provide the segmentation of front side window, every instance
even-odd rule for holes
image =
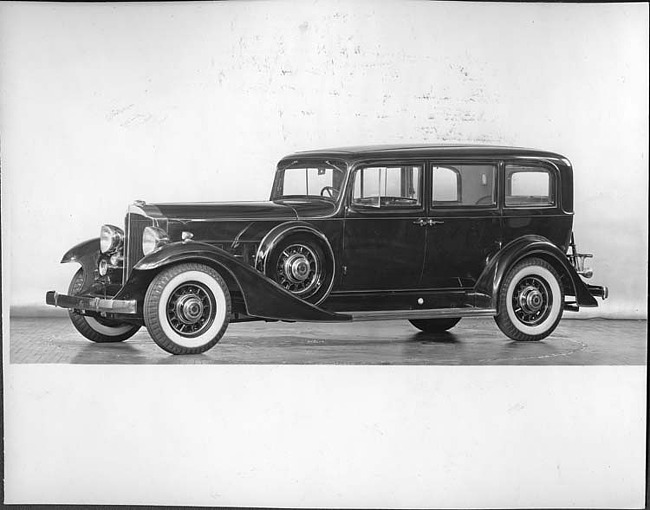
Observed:
[[[549,170],[541,167],[517,165],[506,165],[506,186],[505,205],[512,207],[524,207],[549,206],[555,203],[553,180],[553,176]]]
[[[479,164],[464,164],[460,165],[433,165],[432,170],[432,203],[433,207],[476,206],[491,206],[495,204],[495,183],[496,169],[495,165]]]
[[[421,181],[422,167],[409,165],[405,166],[374,166],[361,168],[355,171],[353,178],[353,188],[352,205],[364,207],[391,208],[413,207],[421,205]]]
[[[330,200],[336,200],[340,193],[345,174],[343,166],[335,166],[331,164],[324,163],[320,164],[292,165],[278,170],[272,200],[315,198],[322,198]]]

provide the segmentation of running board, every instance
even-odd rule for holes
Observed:
[[[497,314],[496,309],[474,308],[446,308],[444,309],[414,310],[363,311],[339,312],[351,316],[353,321],[389,320],[398,319],[425,319],[448,318],[471,317],[491,317]]]

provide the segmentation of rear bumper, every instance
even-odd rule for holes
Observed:
[[[608,298],[609,292],[608,287],[604,286],[599,286],[586,284],[587,288],[591,295],[595,297],[599,297],[604,300]]]
[[[46,293],[46,304],[63,308],[74,309],[86,311],[133,315],[137,314],[137,300],[122,300],[108,299],[96,297],[72,296],[58,293],[54,291],[50,291]]]

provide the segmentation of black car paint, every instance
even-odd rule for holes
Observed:
[[[258,202],[144,205],[143,210],[166,228],[172,242],[141,260],[116,297],[135,296],[141,299],[155,272],[168,265],[184,261],[201,260],[214,264],[230,275],[231,290],[243,296],[241,313],[250,317],[291,320],[348,320],[345,311],[461,307],[493,307],[500,282],[508,268],[526,255],[539,255],[555,263],[562,274],[567,295],[575,295],[577,306],[597,306],[592,294],[565,257],[573,221],[573,173],[569,162],[562,155],[525,149],[477,146],[403,147],[337,149],[299,153],[283,158],[277,165],[282,168],[297,161],[335,161],[346,166],[348,175],[360,165],[415,161],[425,166],[421,206],[386,212],[350,206],[351,186],[343,189],[337,201],[323,198]],[[324,234],[331,245],[334,257],[335,278],[330,296],[317,307],[299,299],[254,269],[256,252],[269,231],[279,226],[306,223]],[[494,163],[498,168],[496,204],[484,207],[446,209],[430,206],[430,169],[433,163],[478,161]],[[526,163],[550,168],[557,177],[557,201],[551,208],[504,208],[504,167],[507,162]],[[87,268],[97,261],[91,246],[99,244],[95,239],[70,251],[69,261],[76,257]],[[194,241],[180,244],[182,232],[192,232]],[[434,220],[432,225],[419,225],[418,220]]]

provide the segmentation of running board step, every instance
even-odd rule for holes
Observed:
[[[447,318],[470,317],[491,317],[497,314],[496,309],[474,308],[446,308],[444,309],[414,310],[398,310],[376,311],[360,311],[340,312],[351,316],[353,321],[389,320],[400,319],[408,320],[409,319],[424,319]]]

